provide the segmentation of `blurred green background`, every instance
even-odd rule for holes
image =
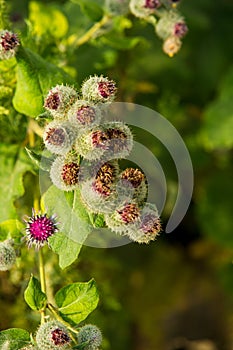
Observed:
[[[100,38],[75,50],[62,51],[59,42],[60,38],[53,33],[41,38],[33,48],[49,60],[61,65],[80,82],[91,74],[105,74],[118,82],[118,101],[135,103],[152,108],[168,119],[176,128],[184,140],[192,158],[195,180],[193,197],[188,211],[181,224],[170,235],[162,232],[157,241],[147,246],[134,244],[110,249],[83,247],[79,260],[63,272],[58,268],[56,256],[46,266],[50,278],[51,290],[55,290],[65,282],[89,280],[92,276],[96,279],[100,292],[100,306],[87,320],[100,326],[104,335],[103,350],[233,350],[233,259],[232,204],[233,190],[232,186],[233,104],[233,49],[232,40],[233,0],[214,1],[210,0],[182,1],[180,8],[186,19],[189,29],[180,52],[170,60],[162,51],[161,43],[154,33],[153,27],[129,16],[132,26],[125,30],[127,38],[142,37],[138,44],[129,50],[119,41],[109,38]],[[30,274],[27,268],[30,263],[32,272],[37,269],[29,250],[24,249],[19,269],[15,268],[9,273],[0,272],[0,328],[19,327],[35,330],[38,318],[30,312],[23,300],[23,292]],[[173,207],[177,186],[176,170],[170,157],[164,148],[146,135],[137,131],[135,138],[151,148],[163,167],[167,179],[168,195],[162,219],[164,228]],[[40,4],[51,4],[61,11],[67,19],[69,33],[81,34],[90,23],[81,15],[79,6],[69,1],[44,1]],[[26,33],[24,18],[30,18],[30,1],[10,0],[9,4],[13,26]],[[30,209],[30,187],[34,176],[28,173],[24,178],[24,184],[30,186],[25,195],[17,201],[21,211]],[[17,138],[7,132],[3,119],[0,135],[6,144],[16,142]]]

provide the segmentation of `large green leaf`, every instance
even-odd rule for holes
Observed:
[[[12,328],[0,332],[0,349],[3,350],[18,350],[22,348],[27,345],[30,341],[30,334],[25,330],[16,328]]]
[[[57,215],[59,223],[60,234],[55,234],[49,241],[52,248],[55,252],[59,254],[60,266],[63,268],[71,264],[77,257],[81,248],[91,229],[89,216],[81,201],[79,191],[69,192],[65,193],[54,186],[51,186],[44,195],[42,199],[42,207],[46,209],[50,215],[55,214]]]
[[[25,300],[31,309],[35,311],[39,311],[43,309],[45,307],[47,300],[46,294],[41,290],[41,285],[39,281],[33,276],[31,276],[27,287],[24,293],[24,296]]]
[[[8,145],[0,144],[0,176],[1,180],[0,185],[0,196],[1,200],[0,213],[0,222],[3,221],[16,218],[16,213],[14,205],[15,200],[23,195],[25,190],[23,184],[23,175],[28,171],[33,171],[33,166],[31,162],[28,158],[24,149],[20,148],[15,145]]]
[[[45,60],[37,54],[26,48],[20,47],[17,54],[17,82],[15,94],[13,98],[13,105],[16,110],[21,113],[31,117],[35,117],[43,112],[43,108],[44,98],[52,87],[58,84],[66,83],[70,84],[74,83],[71,77],[61,69]]]
[[[62,288],[56,293],[55,298],[60,313],[63,319],[68,322],[77,324],[84,320],[97,306],[99,299],[98,293],[95,282],[93,279],[86,283],[74,283],[69,285]]]
[[[233,247],[232,222],[232,200],[233,194],[232,179],[229,172],[225,171],[215,171],[211,178],[207,178],[208,181],[204,184],[202,190],[199,194],[196,202],[197,208],[197,216],[202,232],[206,235],[212,240],[228,248]]]
[[[68,23],[67,19],[62,12],[55,7],[51,5],[40,3],[32,0],[29,4],[29,20],[32,26],[33,33],[37,36],[42,36],[45,34],[49,34],[53,37],[58,38],[62,38],[67,33],[68,29]]]

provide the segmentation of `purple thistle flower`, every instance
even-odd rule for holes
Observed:
[[[99,107],[88,101],[82,100],[77,99],[73,106],[69,109],[68,114],[68,118],[71,123],[76,126],[77,126],[79,131],[80,131],[95,125],[98,125],[101,119],[102,115],[101,110]]]
[[[59,107],[61,100],[60,102],[60,98],[58,92],[51,92],[47,97],[44,104],[44,107],[50,110],[57,110]]]
[[[115,179],[116,175],[116,166],[110,163],[111,162],[107,162],[103,164],[98,170],[95,177],[96,180],[99,180],[107,185],[111,185]]]
[[[61,122],[56,121],[52,121],[46,126],[44,131],[43,138],[44,143],[47,149],[52,153],[61,155],[65,155],[71,149],[77,135],[76,130],[76,128],[69,121]]]
[[[140,231],[141,230],[142,230],[144,234],[154,234],[154,235],[158,234],[159,231],[160,233],[161,227],[161,223],[159,217],[152,213],[146,213],[141,219]]]
[[[55,216],[53,216],[49,217],[46,213],[44,214],[35,214],[35,213],[34,209],[32,212],[32,216],[27,220],[26,219],[27,224],[26,229],[26,238],[28,246],[30,247],[33,245],[35,245],[37,249],[41,248],[43,246],[47,243],[49,237],[58,232],[57,224],[55,221]]]
[[[46,97],[45,96],[44,105],[45,109],[49,111],[54,118],[54,119],[61,120],[66,120],[68,111],[70,108],[74,103],[78,97],[78,95],[75,89],[69,86],[59,85],[57,85],[51,89],[48,93]]]
[[[83,100],[92,101],[95,103],[102,102],[104,103],[114,101],[117,90],[115,82],[113,80],[109,80],[108,78],[101,75],[102,76],[98,76],[94,75],[96,76],[90,76],[89,79],[85,80],[81,88]]]
[[[128,126],[121,122],[110,122],[112,123],[107,123],[104,125],[107,138],[106,146],[107,150],[107,155],[111,158],[125,158],[130,152],[133,146],[133,137],[131,132]]]
[[[117,212],[120,216],[121,217],[121,221],[126,224],[126,225],[135,221],[139,216],[139,210],[138,206],[134,203],[126,203],[123,207],[123,208],[118,209]]]
[[[111,81],[103,81],[98,83],[98,90],[101,96],[105,99],[109,98],[110,96],[115,95],[116,91],[116,86],[114,81],[110,80]]]
[[[112,185],[115,178],[115,166],[110,163],[106,162],[101,166],[96,175],[95,179],[92,184],[93,189],[100,194],[104,196],[109,196],[111,193],[111,185]]]
[[[1,34],[1,44],[4,50],[7,51],[15,49],[19,44],[19,41],[17,35],[14,33],[8,32],[10,31],[5,31],[5,32]]]
[[[114,153],[126,148],[127,146],[127,136],[125,132],[119,129],[115,128],[110,128],[106,130],[108,137],[108,139],[112,141],[110,142],[109,143],[109,147]]]
[[[145,0],[145,8],[154,9],[155,9],[161,6],[161,4],[159,0]]]
[[[99,179],[95,179],[97,180],[93,181],[92,186],[93,190],[103,196],[104,196],[108,197],[111,193],[111,189],[109,185],[102,183]]]
[[[183,38],[187,33],[188,32],[188,28],[186,24],[183,22],[179,22],[175,24],[174,29],[174,35],[179,38]]]
[[[8,59],[14,57],[15,54],[17,49],[20,44],[17,34],[14,33],[7,30],[6,30],[1,31],[0,29],[0,59]]]
[[[144,180],[145,182],[145,175],[138,169],[131,168],[127,168],[122,172],[121,177],[122,180],[126,182],[125,183],[127,186],[127,182],[132,186],[134,187],[132,188],[137,188],[141,185]]]
[[[47,349],[56,350],[54,349],[60,350],[64,350],[71,349],[71,338],[70,338],[68,329],[60,322],[56,320],[51,320],[40,325],[40,326],[36,334],[36,341],[38,348],[38,349],[49,350]]]
[[[77,185],[79,180],[79,174],[80,166],[75,162],[71,162],[63,165],[61,176],[62,179],[65,184],[66,185],[68,186]]]
[[[78,121],[83,125],[88,125],[92,123],[95,119],[96,115],[95,110],[93,107],[87,106],[83,106],[77,111],[76,116]]]
[[[46,134],[45,139],[45,141],[49,142],[52,145],[56,146],[60,146],[64,143],[65,139],[65,131],[61,128],[49,128],[49,129]]]
[[[106,143],[108,139],[108,135],[107,132],[101,130],[97,130],[93,132],[91,136],[92,138],[92,143],[95,147],[100,148],[106,149]]]
[[[51,332],[52,340],[55,346],[60,345],[69,344],[71,340],[70,339],[69,335],[63,330],[59,328],[56,328]]]

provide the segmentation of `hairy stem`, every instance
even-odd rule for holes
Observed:
[[[76,44],[78,47],[84,44],[89,41],[89,40],[93,38],[94,34],[102,27],[110,21],[112,17],[111,16],[106,14],[107,15],[104,15],[100,21],[96,23],[82,36],[77,40]]]
[[[42,247],[39,251],[39,272],[40,276],[41,288],[42,292],[46,294],[46,281],[45,277],[44,260],[43,252]],[[42,325],[45,321],[45,316],[46,316],[45,312],[45,308],[41,310],[41,323]]]
[[[41,128],[35,120],[31,118],[29,122],[29,126],[28,129],[32,132],[33,132],[39,136],[42,137],[43,135],[43,128]]]

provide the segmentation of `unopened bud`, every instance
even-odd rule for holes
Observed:
[[[5,240],[7,241],[0,242],[0,271],[6,271],[11,269],[15,263],[16,259],[16,255],[15,251],[13,247],[13,242],[10,240]]]
[[[170,11],[165,11],[162,16],[158,21],[155,28],[156,30],[157,35],[162,39],[165,40],[169,37],[173,35],[175,35],[175,29],[178,23],[183,23],[185,24],[184,20],[182,16],[178,11],[174,10],[168,10]]]
[[[53,163],[50,170],[50,176],[51,180],[55,186],[64,191],[72,191],[78,188],[79,184],[79,176],[80,166],[78,160],[74,157],[64,157],[60,156],[62,157],[57,157]]]
[[[46,148],[52,153],[62,155],[66,154],[72,147],[74,141],[77,136],[77,131],[73,125],[67,121],[63,122],[52,121],[52,122],[47,125],[44,132],[43,138]]]
[[[171,36],[164,41],[163,46],[163,50],[169,57],[173,57],[180,49],[182,45],[182,44],[181,40],[177,37],[175,36]]]
[[[52,115],[55,119],[59,119],[64,120],[67,118],[67,113],[69,109],[73,104],[78,97],[78,95],[74,88],[68,86],[62,85],[57,85],[50,90],[44,102],[44,106]]]
[[[88,350],[98,350],[102,342],[102,336],[101,332],[98,327],[94,325],[89,324],[80,328],[77,338],[78,340],[78,344],[81,345],[83,344],[83,348],[81,349]]]
[[[102,76],[98,76],[94,75],[96,76],[91,76],[85,81],[84,82],[81,89],[82,93],[83,99],[89,101],[93,101],[94,103],[105,102],[112,102],[115,98],[116,92],[117,90],[115,82],[113,80],[109,80],[108,78],[101,75]]]
[[[161,1],[159,0],[131,0],[129,6],[131,11],[133,15],[139,18],[142,18],[146,19],[152,15],[155,14],[155,10],[161,6]]]
[[[70,347],[71,339],[65,326],[61,323],[55,320],[52,320],[41,325],[38,330],[36,334],[36,342],[39,349],[40,350],[65,350],[70,349]]]
[[[101,111],[99,107],[98,109],[98,104],[96,107],[94,104],[87,101],[81,100],[77,100],[74,104],[70,109],[68,113],[68,117],[69,121],[78,127],[78,129],[83,129],[96,125],[100,122],[101,118]]]

